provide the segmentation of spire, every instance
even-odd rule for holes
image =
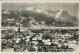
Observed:
[[[20,33],[20,26],[19,24],[18,32]]]

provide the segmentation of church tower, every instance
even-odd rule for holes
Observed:
[[[20,24],[17,32],[21,33],[20,32]]]

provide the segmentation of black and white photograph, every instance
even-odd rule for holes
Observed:
[[[1,19],[1,51],[4,52],[77,52],[79,51],[78,47],[79,49],[79,3],[53,3],[48,2],[44,3],[45,2],[39,3],[35,2],[31,3],[27,2],[28,3],[2,3],[1,16],[2,16]]]

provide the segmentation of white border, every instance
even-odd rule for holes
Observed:
[[[23,1],[20,1],[18,0],[18,1],[2,1],[0,2],[0,22],[1,22],[1,5],[2,3],[36,3],[37,2],[37,3],[47,3],[47,2],[49,3],[50,2],[50,3],[79,3],[79,9],[80,9],[80,2],[76,0],[76,1],[53,1],[53,0],[44,0],[43,1],[41,0],[39,1],[39,0],[26,0],[26,1],[23,0]],[[43,54],[43,53],[46,53],[46,54],[53,54],[53,53],[56,53],[56,54],[78,54],[80,50],[80,49],[79,50],[78,52],[1,52],[1,47],[0,47],[0,54],[27,54],[28,53],[28,54],[34,54],[37,53],[37,54]],[[1,36],[1,24],[0,24],[0,36]],[[0,46],[1,46],[1,37],[0,37]],[[80,20],[80,16],[79,16],[79,20]],[[80,11],[79,11],[79,14],[80,14]],[[79,27],[80,27],[80,24],[79,24]],[[79,31],[79,34],[80,34],[80,31]],[[79,40],[80,40],[80,37],[79,37]],[[80,48],[80,45],[79,45],[79,48]],[[71,29],[72,27],[70,27]],[[80,41],[79,44],[80,44]],[[80,21],[79,22],[80,23]],[[80,35],[79,35],[80,36]]]

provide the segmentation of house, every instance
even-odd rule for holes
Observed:
[[[7,19],[6,22],[10,23],[14,22],[14,19]]]
[[[51,43],[49,39],[45,40],[42,40],[42,43],[43,41],[45,45],[51,45]]]

